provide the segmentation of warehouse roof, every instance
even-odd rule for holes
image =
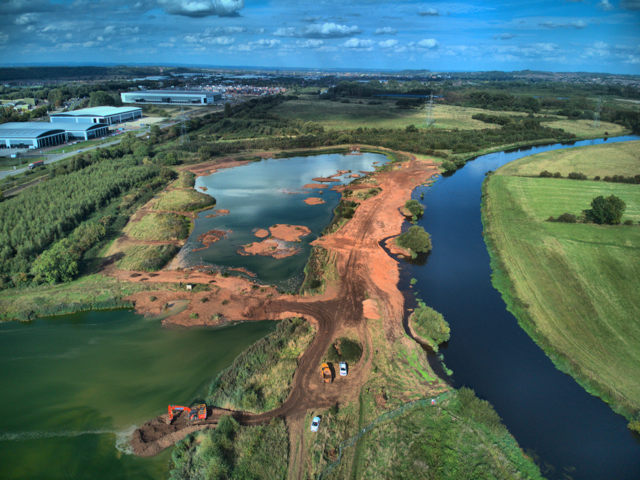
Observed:
[[[11,122],[0,125],[0,137],[25,138],[37,138],[42,136],[46,136],[67,131],[87,131],[99,128],[104,128],[109,127],[105,124],[98,124],[67,122],[46,123],[44,122]]]
[[[51,135],[57,133],[64,133],[65,129],[62,125],[66,124],[55,124],[40,122],[12,122],[0,125],[0,137],[27,138],[37,138],[43,136]]]
[[[142,95],[149,94],[157,94],[174,95],[179,94],[200,95],[210,95],[213,93],[218,93],[220,92],[204,91],[197,91],[175,90],[144,90],[145,91],[122,92],[128,94],[138,94]]]
[[[140,107],[119,107],[102,106],[98,107],[95,107],[66,112],[49,114],[56,117],[65,116],[73,117],[84,116],[107,116],[118,115],[140,110]]]

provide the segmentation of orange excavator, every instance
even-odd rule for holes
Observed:
[[[168,405],[168,415],[169,413],[168,423],[171,424],[174,416],[174,411],[185,411],[188,415],[188,422],[199,420],[205,420],[207,417],[207,411],[206,404],[201,404],[193,409],[189,407],[174,405]]]

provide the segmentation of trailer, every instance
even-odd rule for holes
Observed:
[[[28,167],[29,170],[31,170],[41,166],[43,166],[45,165],[45,161],[44,160],[40,160],[29,164]]]

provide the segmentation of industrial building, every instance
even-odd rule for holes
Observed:
[[[102,106],[82,109],[68,112],[56,113],[50,114],[50,119],[52,123],[67,123],[90,124],[103,124],[107,125],[118,124],[127,121],[132,121],[142,117],[142,109],[138,107],[119,107]]]
[[[35,149],[58,145],[77,139],[88,140],[101,137],[108,134],[108,126],[102,124],[58,122],[53,123],[35,122],[13,122],[0,125],[0,147],[3,146],[7,148],[28,148]]]
[[[169,90],[146,90],[141,91],[121,93],[121,98],[123,103],[146,104],[171,104],[194,105],[201,105],[212,104],[222,100],[222,95],[220,92],[206,91],[191,91]]]

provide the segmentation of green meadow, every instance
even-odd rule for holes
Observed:
[[[533,175],[543,170],[567,172],[580,171],[590,176],[623,174],[627,176],[640,173],[640,165],[632,166],[629,156],[638,155],[632,144],[590,146],[568,152],[549,152],[521,159],[504,166],[486,180],[484,186],[483,217],[485,238],[492,256],[493,282],[521,324],[562,370],[572,374],[589,391],[602,397],[616,410],[630,417],[640,411],[640,224],[640,188],[636,185],[587,180],[521,177],[516,175]],[[633,220],[633,225],[610,226],[581,223],[571,224],[545,221],[564,213],[579,215],[590,206],[591,199],[600,195],[616,195],[628,205],[622,220]]]

